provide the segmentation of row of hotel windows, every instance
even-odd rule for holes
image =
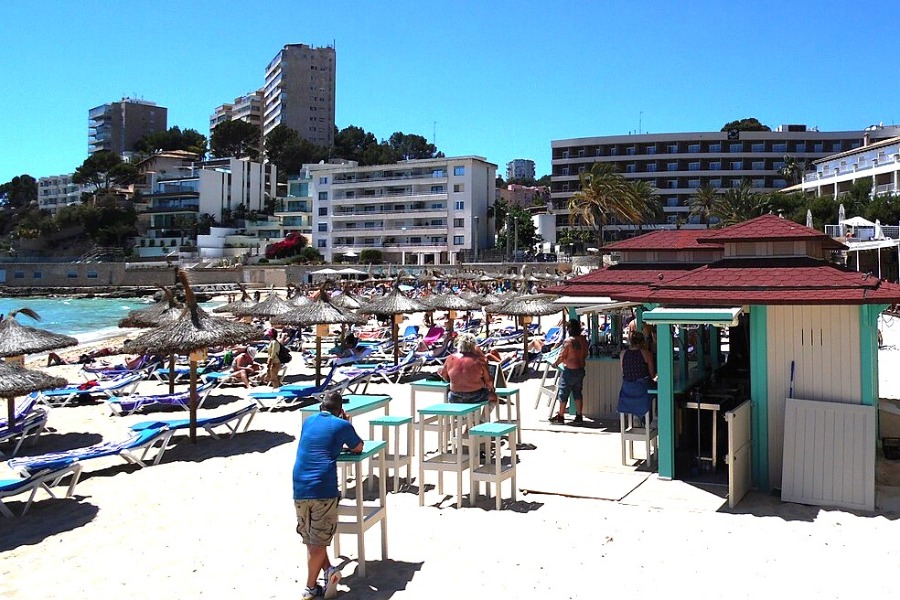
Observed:
[[[680,171],[714,171],[729,170],[734,171],[743,170],[766,171],[776,171],[784,166],[784,160],[771,161],[760,160],[756,161],[737,160],[728,162],[714,161],[668,162],[664,164],[665,170],[669,172]],[[646,163],[629,163],[624,166],[624,172],[628,173],[647,172],[660,172],[663,165],[656,162],[648,162]],[[568,176],[585,173],[590,169],[585,165],[575,166],[557,166],[553,175]]]
[[[25,279],[25,271],[13,271],[13,279]],[[87,279],[98,279],[98,271],[87,271],[85,275]],[[43,271],[32,271],[32,279],[43,279]],[[75,279],[79,278],[79,274],[75,271],[67,271],[67,278],[71,279]]]
[[[391,179],[404,179],[428,177],[428,173],[420,173],[405,171],[401,172],[387,171],[388,172],[380,171],[381,172],[358,173],[348,173],[338,177],[335,183],[354,183],[360,181]],[[447,171],[442,168],[433,168],[430,173],[430,178],[442,178],[447,176]],[[453,166],[453,176],[465,176],[465,170],[464,166]],[[319,177],[319,185],[325,185],[328,183],[328,177]]]
[[[746,180],[752,188],[763,189],[769,188],[778,189],[785,188],[788,184],[784,178],[738,178],[720,179],[699,178],[695,179],[659,179],[649,182],[658,189],[698,189],[705,183],[714,188],[740,188]],[[564,192],[577,191],[579,187],[578,182],[563,182],[552,186],[551,192]]]
[[[744,153],[748,151],[755,153],[762,152],[785,153],[789,152],[800,153],[836,153],[859,147],[861,142],[846,140],[796,143],[790,144],[786,142],[732,142],[727,144],[716,142],[704,144],[696,143],[676,143],[642,146],[624,146],[618,145],[581,148],[554,148],[553,159],[583,158],[593,156],[615,156],[620,155],[696,153]]]
[[[430,238],[429,244],[437,245],[446,244],[447,240],[446,236],[439,236]],[[375,247],[378,244],[374,238],[364,238],[361,243],[362,245]],[[465,236],[453,236],[453,245],[461,246],[465,244]],[[422,245],[422,238],[413,236],[409,238],[408,245]],[[328,239],[317,239],[317,248],[328,248]],[[346,245],[340,242],[339,241],[337,245]]]
[[[410,196],[415,194],[409,189],[406,188],[397,190],[370,189],[364,190],[360,197],[399,196]],[[336,197],[335,200],[352,199],[358,197],[355,190],[347,190],[341,195]],[[441,185],[431,186],[430,191],[431,194],[442,194],[446,193],[445,187]],[[464,184],[453,184],[453,193],[462,193],[466,190]],[[328,201],[328,191],[319,191],[318,195],[319,201]]]
[[[379,229],[384,228],[383,222],[363,222],[363,229]],[[453,228],[465,228],[465,218],[453,218]],[[317,223],[317,231],[323,233],[328,233],[328,223]],[[434,227],[445,227],[446,223],[442,220],[433,221],[427,226]],[[356,223],[346,223],[343,229],[356,229]],[[395,229],[398,227],[391,227]]]

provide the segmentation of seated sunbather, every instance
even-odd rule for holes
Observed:
[[[250,388],[250,382],[251,378],[261,373],[262,369],[261,365],[255,362],[255,356],[256,352],[255,348],[241,348],[241,352],[235,355],[231,365],[231,375],[222,382],[227,383],[236,381],[242,383],[246,388]]]

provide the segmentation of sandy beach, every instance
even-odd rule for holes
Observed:
[[[753,491],[734,511],[727,508],[727,489],[661,481],[644,467],[620,465],[617,424],[599,423],[580,428],[548,424],[546,403],[534,409],[539,378],[516,382],[522,393],[523,439],[535,448],[519,451],[517,502],[506,501],[503,511],[493,510],[493,501],[482,496],[475,505],[456,509],[454,475],[446,475],[445,497],[432,488],[438,476],[428,473],[426,506],[418,507],[416,484],[388,496],[389,559],[381,560],[377,525],[367,534],[368,578],[358,577],[355,538],[343,537],[341,598],[438,598],[465,597],[554,598],[643,597],[670,591],[693,598],[734,597],[852,598],[886,596],[897,588],[892,576],[900,563],[898,514],[865,514],[784,503],[772,496]],[[305,551],[295,530],[290,477],[300,426],[299,410],[259,412],[248,431],[228,440],[215,440],[201,433],[195,446],[183,435],[176,436],[161,465],[141,469],[112,457],[88,461],[74,499],[38,499],[27,516],[0,520],[0,597],[21,599],[168,598],[299,598],[305,576]],[[37,454],[121,438],[129,424],[153,418],[184,416],[179,412],[115,417],[100,403],[52,410],[48,433],[21,454]],[[884,329],[887,349],[880,352],[881,397],[900,398],[900,387],[893,376],[900,364],[900,324]],[[244,405],[244,388],[226,387],[211,395],[202,413],[217,414]],[[391,394],[390,414],[409,414],[409,386],[404,384],[372,384],[368,392]],[[297,356],[289,366],[288,382],[311,377],[311,372]],[[73,381],[82,380],[75,365],[48,369]],[[366,415],[353,420],[363,437],[368,433]]]

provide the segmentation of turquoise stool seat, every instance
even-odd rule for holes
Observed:
[[[501,483],[508,478],[511,483],[511,499],[515,503],[516,497],[517,432],[518,426],[514,423],[491,422],[477,425],[469,429],[469,455],[472,462],[470,469],[470,486],[471,502],[473,506],[480,489],[480,483],[485,481],[486,493],[490,496],[490,483],[496,484],[496,510],[502,509]],[[507,435],[509,439],[509,457],[503,457],[501,441]]]
[[[381,439],[387,443],[385,454],[385,464],[388,471],[386,476],[390,476],[390,470],[393,469],[393,492],[399,492],[399,474],[401,467],[406,467],[406,482],[408,486],[411,481],[411,471],[415,445],[412,424],[413,420],[412,416],[396,416],[386,415],[369,420],[370,438],[375,439],[375,427],[381,427]],[[405,453],[400,445],[401,431],[405,426]],[[370,462],[370,487],[373,482],[372,473],[372,466]],[[389,431],[393,429],[393,436],[390,435]]]

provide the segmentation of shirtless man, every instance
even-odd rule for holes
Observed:
[[[465,333],[459,335],[456,341],[458,351],[448,357],[439,372],[442,379],[450,382],[448,401],[452,403],[461,403],[496,402],[497,398],[489,370],[483,354],[478,347],[475,338],[472,334]]]
[[[552,366],[557,367],[562,363],[564,367],[559,381],[558,394],[559,413],[555,416],[550,418],[550,422],[561,424],[565,423],[565,413],[570,394],[574,399],[576,406],[576,415],[573,423],[582,423],[583,397],[582,387],[585,375],[585,366],[588,353],[588,342],[581,332],[581,323],[576,319],[571,319],[569,323],[569,336],[564,342],[563,347],[558,357]]]

